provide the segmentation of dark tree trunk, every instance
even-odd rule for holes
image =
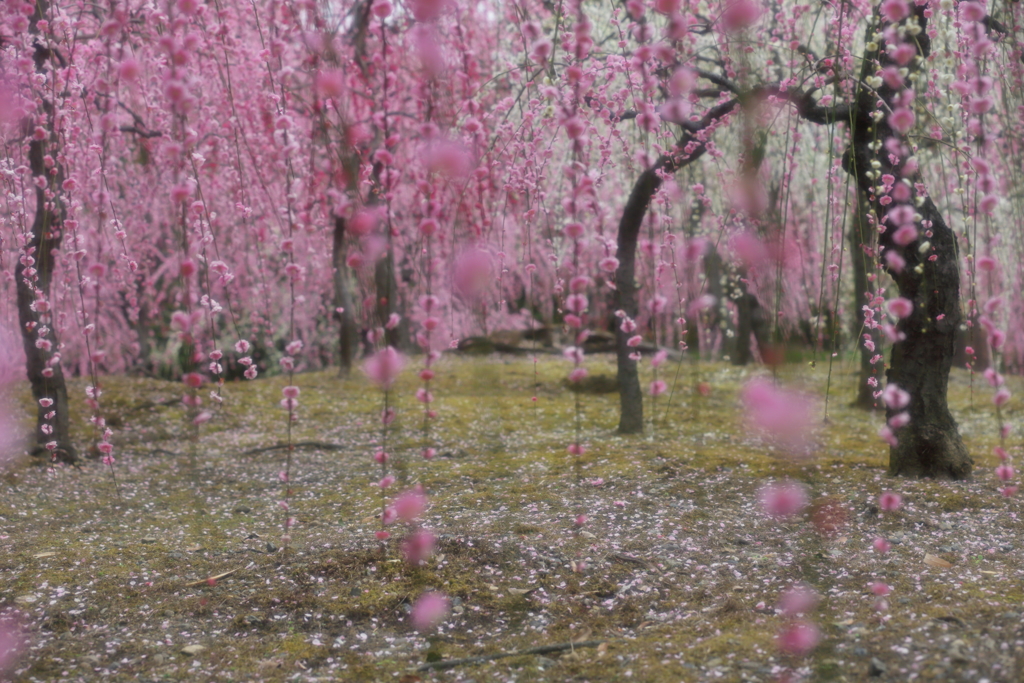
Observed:
[[[333,235],[332,262],[334,270],[333,281],[334,286],[335,318],[340,323],[339,338],[339,363],[341,376],[349,376],[359,347],[359,333],[356,324],[345,259],[344,249],[346,222],[344,218],[336,217]],[[337,307],[343,309],[339,314]]]
[[[969,367],[975,372],[982,372],[991,365],[991,355],[985,329],[978,324],[977,318],[973,318],[971,326],[965,330],[959,329],[957,333],[956,350],[953,361],[953,366],[962,368]],[[967,354],[968,347],[973,350],[973,354]]]
[[[699,313],[704,322],[709,344],[707,350],[709,359],[714,348],[713,336],[718,335],[724,340],[734,337],[735,331],[730,310],[724,295],[727,276],[721,256],[715,246],[709,243],[704,256],[705,280],[704,292],[712,296],[714,301],[713,305]],[[725,349],[727,345],[723,343],[721,348]]]
[[[746,287],[741,281],[735,285],[740,295],[734,299],[737,310],[737,324],[735,336],[735,346],[732,358],[732,364],[738,366],[747,365],[753,358],[751,347],[751,334],[763,358],[767,351],[770,334],[770,327],[764,310],[756,296],[746,291]]]
[[[56,193],[48,200],[45,191],[61,187],[64,177],[62,166],[58,162],[52,175],[45,166],[46,144],[56,139],[52,129],[54,112],[51,103],[44,101],[44,110],[49,120],[49,136],[43,140],[32,140],[29,144],[29,163],[33,176],[49,178],[47,188],[36,188],[36,209],[29,241],[24,247],[15,269],[15,275],[19,320],[26,360],[26,369],[37,411],[34,453],[50,455],[65,462],[75,463],[79,457],[70,437],[69,403],[65,379],[59,362],[52,362],[59,347],[53,324],[52,304],[47,312],[37,312],[37,301],[50,302],[51,283],[55,264],[54,253],[60,248],[65,209]],[[45,63],[55,56],[47,49],[36,42],[34,58],[37,72],[43,73]],[[45,1],[36,2],[30,25],[30,33],[38,34],[37,24],[49,7]],[[43,408],[40,399],[49,399],[53,404]],[[27,136],[34,126],[27,125],[24,130]],[[57,153],[51,153],[55,159],[61,158]],[[56,445],[48,450],[46,444]]]
[[[686,131],[677,142],[673,155],[663,155],[638,178],[630,194],[618,228],[616,256],[619,262],[616,277],[615,307],[634,319],[639,309],[636,293],[635,267],[637,240],[651,199],[662,183],[662,177],[672,173],[702,156],[707,149],[703,141],[710,133],[710,128],[737,106],[736,100],[730,100],[711,108],[701,121],[688,123]],[[629,357],[633,351],[626,343],[631,335],[624,333],[618,325],[616,329],[617,351],[617,376],[620,398],[620,420],[618,431],[625,434],[641,433],[643,428],[643,403],[636,361]]]
[[[639,232],[651,198],[662,182],[656,171],[649,169],[640,176],[629,198],[619,227],[617,247],[617,259],[615,309],[622,312],[630,318],[635,319],[638,313],[637,288],[635,276],[636,249]],[[620,398],[620,420],[617,431],[624,434],[640,433],[643,429],[643,400],[636,361],[629,357],[635,350],[627,345],[627,340],[633,335],[623,331],[621,325],[616,324],[617,380]]]
[[[948,379],[954,353],[957,329],[960,323],[960,284],[955,237],[930,197],[918,195],[922,205],[910,204],[923,218],[916,224],[921,233],[917,240],[904,247],[895,244],[892,237],[898,226],[891,226],[878,237],[882,250],[894,250],[906,260],[906,266],[898,272],[889,269],[901,296],[913,302],[914,310],[910,316],[899,321],[898,329],[906,338],[894,344],[887,380],[910,393],[910,423],[896,431],[898,444],[890,448],[890,475],[960,479],[970,478],[973,464],[946,403]],[[843,166],[856,180],[859,188],[866,193],[877,215],[881,218],[898,205],[882,206],[873,193],[877,180],[871,176],[892,173],[899,184],[904,177],[912,182],[917,178],[916,169],[906,169],[901,165],[909,154],[903,152],[895,165],[884,142],[899,135],[889,126],[887,116],[874,123],[871,117],[877,98],[884,100],[886,112],[896,109],[896,91],[884,84],[873,93],[862,89],[850,114],[852,143],[844,155]],[[885,41],[880,41],[879,50],[865,55],[862,82],[875,71],[874,59],[884,68],[893,64],[886,50]],[[926,30],[916,37],[922,59],[929,55],[930,43]],[[919,24],[925,26],[924,6],[913,7]],[[887,420],[897,411],[886,409]],[[876,139],[884,144],[873,149]]]
[[[860,364],[857,393],[851,406],[866,410],[875,410],[877,402],[873,393],[879,389],[868,384],[872,376],[878,381],[878,365],[871,363],[871,359],[881,351],[881,336],[876,329],[869,329],[865,327],[862,307],[868,303],[870,297],[868,276],[873,269],[873,263],[866,250],[874,251],[877,247],[877,232],[867,219],[870,208],[863,192],[857,190],[858,200],[857,209],[853,218],[848,236],[851,256],[850,263],[854,281],[853,317],[851,321],[851,331],[859,352]],[[864,342],[869,340],[873,349]]]

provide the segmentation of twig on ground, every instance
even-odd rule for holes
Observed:
[[[292,449],[309,448],[334,451],[349,449],[355,447],[324,442],[314,441],[304,441],[291,444]],[[242,452],[241,455],[252,455],[279,450],[285,450],[289,448],[289,444],[279,444],[273,446],[254,448]]]
[[[193,587],[205,584],[210,584],[210,582],[215,582],[242,570],[245,567],[240,567],[220,574],[202,579],[186,584],[186,587]]]
[[[486,655],[432,662],[417,667],[416,671],[447,670],[461,666],[477,664],[504,658],[533,655],[542,655],[580,648],[592,648],[611,641],[605,640],[590,640],[579,642],[571,642],[541,646],[510,652],[504,652]]]

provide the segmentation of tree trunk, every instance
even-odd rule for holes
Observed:
[[[735,347],[732,356],[732,364],[738,366],[745,366],[754,358],[751,349],[751,334],[763,358],[765,356],[770,335],[770,327],[764,310],[756,296],[746,291],[746,285],[738,281],[735,285],[740,294],[734,301],[737,308],[737,321]]]
[[[876,365],[871,363],[871,359],[881,351],[881,337],[877,329],[869,329],[865,327],[862,307],[868,303],[870,295],[868,278],[873,266],[871,259],[865,249],[875,250],[877,246],[877,231],[868,223],[867,218],[870,208],[863,192],[857,189],[858,203],[848,234],[854,283],[853,317],[851,321],[851,332],[859,350],[860,364],[857,393],[851,406],[866,410],[873,410],[877,407],[874,392],[879,390],[868,383],[871,377],[879,379]],[[871,341],[870,345],[866,345],[865,341]]]
[[[45,165],[46,143],[57,140],[53,130],[54,114],[52,103],[44,101],[43,109],[47,118],[47,137],[43,140],[32,139],[29,145],[29,164],[34,177],[45,177],[49,179],[46,189],[36,187],[36,209],[29,241],[23,248],[15,270],[15,276],[19,322],[26,359],[26,369],[37,411],[34,454],[45,454],[68,463],[78,462],[78,455],[70,437],[69,402],[65,380],[59,360],[59,344],[54,328],[50,293],[56,253],[61,243],[65,208],[56,195],[64,179],[63,167],[58,161],[51,174]],[[45,64],[55,56],[38,41],[35,45],[34,60],[37,73],[45,73]],[[46,0],[38,0],[30,22],[30,33],[38,35],[37,23],[49,9]],[[23,129],[27,137],[35,126],[26,120]],[[37,302],[46,302],[49,306],[46,312],[36,311],[41,307]],[[46,398],[53,403],[45,407],[39,402]],[[47,200],[47,189],[55,194]],[[53,150],[52,157],[59,160],[60,156]]]
[[[898,226],[890,226],[878,238],[884,254],[888,249],[900,254],[907,264],[898,271],[887,267],[901,295],[915,304],[911,315],[898,321],[898,331],[906,337],[894,344],[887,380],[910,393],[910,423],[896,431],[897,445],[890,447],[890,475],[952,479],[970,478],[973,464],[947,406],[947,386],[960,320],[960,279],[954,234],[930,198],[916,192],[919,207],[912,197],[910,205],[923,219],[916,223],[920,236],[902,248],[892,240]],[[901,165],[910,155],[909,150],[897,150],[897,155],[884,143],[894,137],[903,145],[908,144],[889,125],[888,113],[875,123],[871,116],[878,98],[884,100],[886,112],[897,110],[896,91],[884,83],[873,93],[862,87],[850,116],[852,141],[843,158],[843,168],[855,178],[859,188],[866,193],[879,219],[900,206],[898,201],[884,207],[874,193],[877,178],[892,173],[896,183],[917,180],[916,168]],[[881,67],[899,66],[892,61],[882,40],[877,50],[865,55],[861,83],[876,70],[875,58]],[[925,30],[916,37],[921,58],[927,58],[931,45]],[[911,7],[922,27],[927,26],[923,6]],[[887,419],[899,412],[887,407]]]
[[[674,153],[662,156],[638,178],[631,192],[619,224],[617,239],[617,259],[615,307],[631,318],[635,318],[639,309],[636,293],[635,260],[638,236],[652,197],[661,185],[663,175],[672,173],[701,157],[706,151],[705,139],[711,135],[709,129],[738,105],[737,100],[729,100],[710,109],[701,121],[688,123],[685,131],[676,143]],[[643,428],[643,404],[636,361],[629,357],[634,351],[626,343],[630,336],[617,326],[616,332],[617,362],[617,375],[620,398],[620,420],[618,431],[625,434],[641,433]]]
[[[354,314],[352,297],[350,292],[344,250],[344,239],[346,228],[346,220],[341,217],[336,217],[333,235],[332,260],[334,271],[333,279],[335,307],[335,319],[340,322],[339,339],[339,375],[345,377],[350,374],[359,346],[359,335]],[[339,314],[338,308],[343,309]]]
[[[629,198],[619,227],[616,257],[619,262],[616,274],[615,308],[634,320],[638,313],[637,288],[635,276],[635,260],[638,235],[651,198],[662,181],[654,170],[648,169],[640,176]],[[620,400],[620,420],[617,431],[624,434],[642,433],[643,428],[643,400],[636,361],[630,357],[635,350],[626,343],[633,333],[623,332],[622,325],[616,324],[617,378]]]

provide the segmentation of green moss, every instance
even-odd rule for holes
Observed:
[[[1,599],[6,606],[22,595],[40,596],[30,611],[32,628],[47,638],[30,665],[30,674],[42,680],[93,672],[84,657],[100,653],[99,667],[122,661],[114,678],[187,680],[194,662],[241,680],[287,680],[298,674],[358,681],[390,680],[423,660],[426,651],[409,624],[408,609],[425,590],[439,590],[462,603],[461,623],[479,631],[439,633],[430,648],[449,658],[572,640],[586,632],[611,641],[605,649],[553,655],[542,669],[536,657],[516,657],[483,668],[481,678],[516,677],[517,681],[610,680],[680,681],[700,680],[717,659],[733,681],[741,662],[755,670],[777,656],[771,639],[781,620],[750,608],[760,600],[772,605],[783,583],[807,579],[825,588],[842,562],[862,561],[853,546],[819,538],[791,548],[787,529],[761,533],[760,546],[739,546],[713,532],[722,507],[747,510],[763,477],[796,477],[816,492],[837,488],[880,491],[887,452],[874,435],[881,418],[854,411],[835,398],[815,437],[819,458],[810,466],[781,458],[744,425],[738,406],[738,390],[755,371],[714,364],[683,367],[673,400],[645,406],[655,425],[639,438],[616,435],[618,395],[587,394],[580,403],[586,456],[575,461],[565,450],[575,438],[575,396],[561,385],[568,367],[562,359],[526,361],[443,359],[434,387],[439,415],[425,438],[413,372],[404,373],[389,398],[400,414],[388,433],[388,451],[405,465],[408,484],[421,483],[431,495],[430,523],[440,535],[431,565],[411,568],[400,558],[401,524],[386,548],[372,539],[380,510],[379,469],[370,457],[379,446],[382,396],[358,375],[339,381],[331,370],[294,377],[303,394],[292,440],[338,444],[342,449],[294,451],[288,515],[297,519],[290,553],[267,551],[282,544],[285,450],[248,452],[284,442],[284,416],[277,407],[285,377],[224,385],[225,402],[193,442],[176,382],[104,377],[103,412],[114,429],[123,499],[116,498],[107,471],[93,464],[53,477],[31,466],[7,474],[0,499],[0,521],[10,538],[0,557]],[[999,596],[983,582],[927,583],[920,589],[907,577],[920,571],[920,557],[905,557],[912,567],[891,578],[895,594],[915,601],[893,613],[886,629],[910,628],[906,612],[937,618],[970,601],[971,623],[985,623],[1024,599],[1022,591],[1001,582]],[[923,512],[887,518],[893,528],[956,519],[1003,501],[963,486],[921,482],[903,487]],[[950,399],[981,466],[993,465],[994,419],[977,398],[971,412],[969,385],[956,377]],[[654,514],[698,547],[706,571],[655,566],[691,552],[658,549],[666,529],[631,527],[630,514]],[[841,589],[846,598],[819,614],[821,624],[847,612],[865,624],[877,619],[862,591],[869,577],[859,574]],[[809,663],[819,680],[837,679],[835,643],[846,637],[836,628]],[[179,653],[183,643],[156,645],[167,633],[219,634],[198,640],[210,649],[193,659]],[[822,366],[811,373],[783,366],[780,379],[818,393],[826,378]],[[1011,555],[979,557],[972,568],[1010,577],[1019,569]],[[606,505],[581,535],[570,529],[583,499]],[[781,547],[801,558],[785,566],[768,566],[758,558]],[[614,375],[610,356],[587,358],[592,375]],[[86,415],[76,412],[72,420],[83,444],[91,439]],[[851,394],[852,375],[836,370],[836,395]],[[553,558],[539,569],[524,558],[523,547]],[[838,489],[837,500],[858,515],[863,502]],[[425,440],[440,453],[431,464],[417,455]],[[365,635],[378,656],[353,649]],[[389,651],[384,637],[417,644]],[[716,572],[743,564],[744,579]],[[713,386],[708,397],[691,390],[700,380]],[[118,637],[125,642],[108,657],[105,643]],[[584,557],[601,570],[573,571]],[[237,572],[208,586],[203,579],[232,570]],[[604,541],[611,532],[619,558],[611,557]],[[1011,532],[1024,533],[1019,522],[1000,519]],[[75,380],[71,392],[80,399],[85,383]],[[641,571],[643,590],[627,591]],[[605,485],[574,489],[576,479]],[[778,580],[769,587],[758,584],[764,574]],[[629,499],[622,511],[609,503]],[[714,590],[701,582],[714,575]]]

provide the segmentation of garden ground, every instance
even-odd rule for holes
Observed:
[[[429,463],[417,456],[424,440],[412,371],[395,386],[398,414],[387,448],[405,464],[406,486],[421,482],[432,501],[422,523],[437,535],[437,550],[423,566],[410,567],[399,552],[400,524],[386,546],[377,541],[380,467],[371,458],[379,446],[381,395],[361,374],[341,381],[334,372],[302,373],[289,513],[282,511],[284,449],[286,415],[278,405],[285,379],[278,377],[225,385],[225,402],[194,442],[179,401],[180,385],[148,379],[106,378],[103,410],[115,432],[119,497],[108,470],[96,462],[54,473],[20,462],[0,480],[0,608],[16,616],[27,640],[12,676],[17,681],[252,681],[771,681],[791,673],[813,681],[1020,680],[1024,675],[1024,529],[1021,499],[1000,497],[991,450],[998,432],[987,385],[954,370],[950,402],[977,465],[973,482],[898,481],[885,476],[887,449],[876,435],[883,419],[847,407],[855,377],[844,368],[833,371],[828,422],[815,419],[816,458],[800,464],[779,458],[744,422],[736,393],[746,378],[765,370],[683,363],[672,401],[660,396],[655,427],[642,437],[616,436],[617,394],[581,395],[585,455],[578,463],[565,451],[574,434],[574,395],[562,384],[569,367],[562,359],[530,359],[493,357],[444,357],[433,388],[439,413],[428,438],[439,454]],[[774,609],[783,590],[803,581],[823,597],[810,615],[824,636],[812,654],[799,658],[779,653],[774,638],[786,619]],[[814,503],[807,515],[779,523],[761,511],[757,492],[768,478],[797,478],[809,487]],[[449,595],[452,611],[434,632],[420,634],[409,624],[411,604],[430,589]],[[784,367],[779,375],[822,399],[827,370]],[[562,649],[428,670],[423,665],[548,645]],[[902,494],[902,509],[881,514],[876,501],[884,489]],[[587,358],[591,374],[614,375],[611,357]],[[892,586],[885,610],[867,587],[876,580]],[[281,536],[286,513],[297,519],[286,548]],[[880,535],[892,541],[889,553],[877,554],[871,542]],[[79,435],[88,435],[86,416],[76,415]],[[1007,418],[1021,424],[1016,399]],[[572,522],[581,511],[589,518],[580,530]],[[711,386],[707,396],[693,389],[699,381]]]

